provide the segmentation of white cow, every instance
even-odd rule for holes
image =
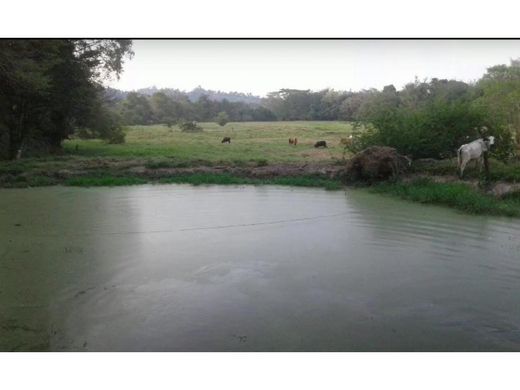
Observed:
[[[489,137],[480,138],[470,143],[462,145],[458,150],[457,157],[458,155],[458,165],[459,175],[462,179],[464,170],[469,161],[475,160],[481,171],[482,167],[483,153],[489,151],[490,146],[494,144],[494,136],[487,136]]]

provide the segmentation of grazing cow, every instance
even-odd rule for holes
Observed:
[[[459,177],[462,178],[463,176],[464,170],[469,161],[475,160],[477,165],[482,169],[483,153],[489,151],[490,146],[494,144],[494,136],[489,136],[487,137],[480,138],[470,143],[462,145],[458,150],[457,154],[458,158],[458,165]]]
[[[294,138],[294,145],[296,146],[298,142],[297,138]]]
[[[320,141],[319,141],[314,144],[315,149],[316,148],[320,147],[324,147],[327,148],[327,146],[326,141],[322,141],[324,140]]]
[[[229,137],[224,137],[221,142],[222,143],[226,143],[230,144],[231,140],[231,138]]]
[[[289,143],[290,145],[294,144],[294,140],[291,138],[289,138]]]

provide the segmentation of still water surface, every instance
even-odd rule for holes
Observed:
[[[453,351],[520,350],[520,222],[516,219],[468,216],[448,209],[415,204],[367,193],[361,190],[334,191],[285,187],[152,185],[114,188],[74,188],[58,187],[0,190],[0,350],[105,351]]]

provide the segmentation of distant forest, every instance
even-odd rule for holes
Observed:
[[[215,121],[220,112],[225,112],[230,121],[256,121],[325,120],[360,121],[368,117],[376,108],[387,107],[403,107],[415,109],[441,101],[445,104],[487,100],[482,99],[486,90],[490,101],[498,98],[492,90],[503,79],[502,72],[510,73],[520,69],[514,62],[511,66],[502,65],[492,68],[479,82],[470,84],[461,81],[444,79],[414,80],[399,90],[393,85],[387,85],[382,90],[372,89],[357,91],[343,91],[328,89],[317,91],[293,89],[283,89],[269,93],[265,98],[243,93],[212,91],[199,87],[189,92],[181,91],[177,89],[158,89],[154,87],[128,92],[111,89],[106,90],[106,102],[121,118],[125,125],[141,125],[163,123],[176,123],[180,121]],[[490,79],[495,79],[495,83],[490,84]]]

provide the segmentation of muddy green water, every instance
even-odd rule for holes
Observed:
[[[0,190],[0,351],[50,350],[55,351],[457,351],[520,350],[520,222],[514,219],[470,216],[442,208],[409,203],[358,190],[334,191],[283,187],[154,185],[112,188],[48,188]]]

